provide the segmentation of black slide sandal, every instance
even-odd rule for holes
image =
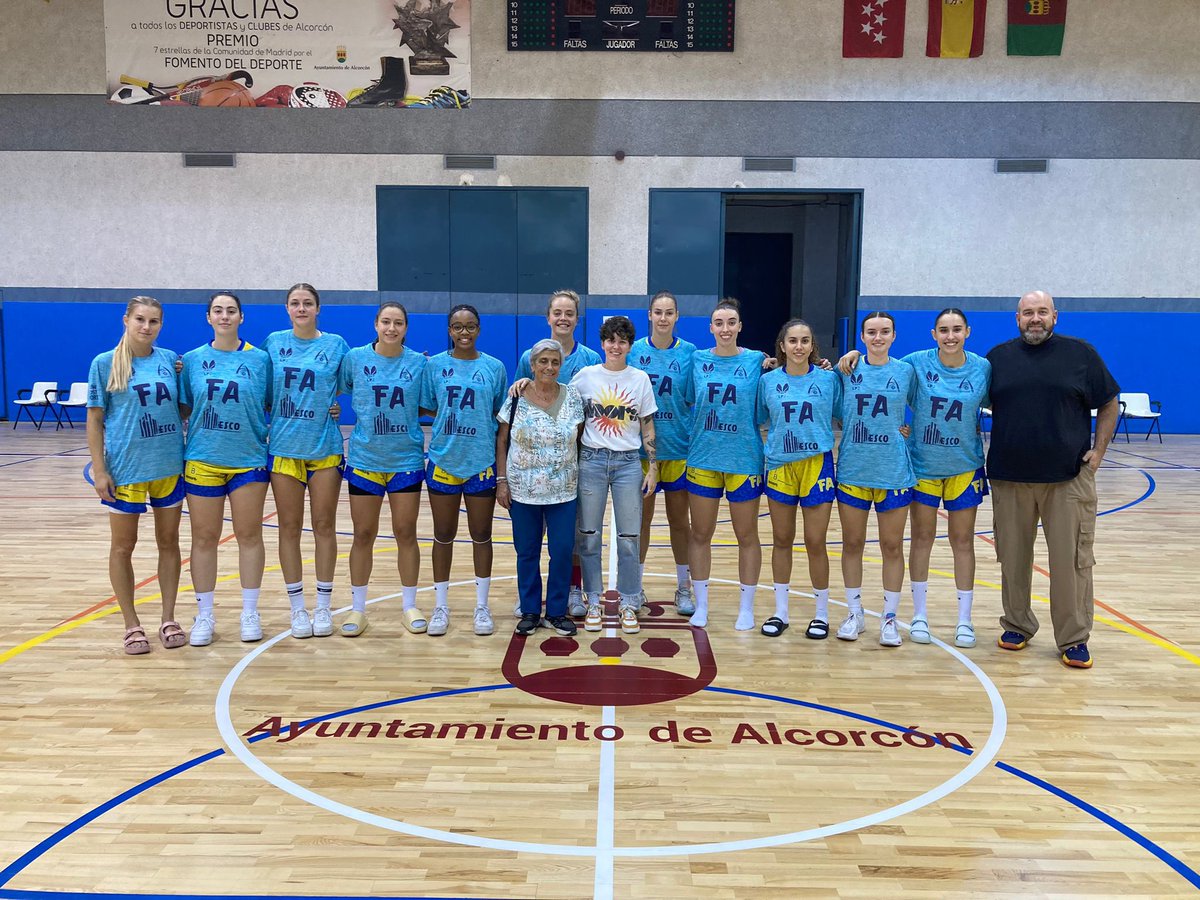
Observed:
[[[771,637],[778,637],[789,627],[789,623],[785,622],[780,618],[776,616],[772,616],[764,622],[761,627],[761,631],[763,635]]]
[[[812,619],[806,630],[805,635],[807,638],[815,640],[823,640],[827,638],[829,633],[829,624],[825,620],[817,619]]]

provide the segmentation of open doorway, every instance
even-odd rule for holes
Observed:
[[[858,293],[859,239],[861,192],[746,191],[724,192],[721,295],[737,297],[742,302],[744,322],[741,345],[771,353],[779,327],[789,318],[801,317],[811,325],[823,354],[833,359],[852,345]]]

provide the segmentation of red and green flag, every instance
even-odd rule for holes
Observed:
[[[982,53],[984,41],[984,24],[986,16],[986,0],[929,0],[929,20],[926,53],[928,57],[955,58],[979,57]]]
[[[1067,9],[1067,0],[1008,0],[1007,52],[1009,56],[1054,56],[1061,55]]]

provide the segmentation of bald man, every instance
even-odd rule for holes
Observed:
[[[1023,649],[1040,627],[1031,605],[1033,550],[1040,519],[1049,551],[1051,621],[1062,662],[1069,667],[1090,668],[1093,662],[1087,644],[1094,620],[1093,551],[1097,509],[1095,477],[1117,423],[1119,387],[1094,347],[1084,341],[1054,333],[1059,316],[1052,297],[1042,290],[1022,295],[1015,314],[1019,337],[995,347],[986,355],[992,366],[990,400],[994,418],[986,466],[992,489],[996,551],[1002,569],[1003,631],[997,645],[1012,652]],[[1098,410],[1093,444],[1090,410]]]

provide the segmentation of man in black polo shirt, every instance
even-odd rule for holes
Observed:
[[[1118,421],[1118,386],[1094,347],[1084,341],[1054,333],[1058,313],[1048,293],[1034,290],[1020,298],[1015,319],[1021,336],[995,347],[986,355],[992,366],[990,397],[994,419],[986,465],[992,492],[997,556],[1002,568],[1003,632],[997,644],[1006,650],[1022,650],[1040,627],[1031,607],[1033,548],[1040,518],[1049,552],[1051,620],[1063,664],[1086,669],[1093,664],[1087,645],[1093,622],[1094,606],[1092,569],[1097,507],[1095,476]],[[1098,409],[1093,446],[1090,410]]]

